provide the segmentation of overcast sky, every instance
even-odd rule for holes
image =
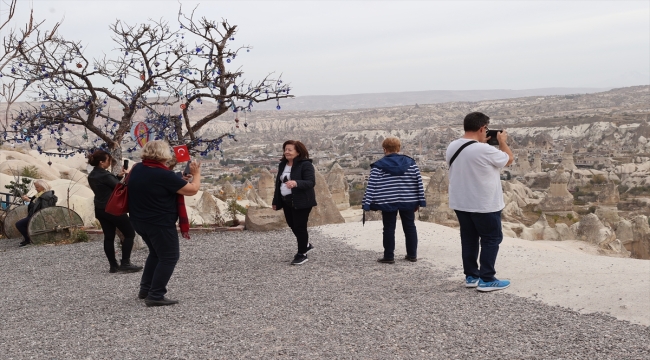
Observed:
[[[238,58],[236,66],[242,66],[247,79],[255,80],[272,71],[283,74],[283,79],[291,83],[294,95],[325,95],[432,90],[520,89],[554,87],[611,87],[650,84],[650,1],[329,1],[204,1],[182,1],[184,9],[190,10],[199,3],[197,14],[216,20],[225,19],[240,27],[233,45],[251,45],[254,49]],[[15,24],[24,23],[32,6],[37,19],[47,19],[46,25],[64,19],[59,33],[69,39],[82,40],[88,56],[96,56],[104,52],[110,55],[115,46],[110,40],[109,24],[118,19],[134,24],[162,18],[177,27],[178,1],[154,0],[107,1],[93,0],[64,1],[50,0],[19,0]],[[6,5],[2,3],[2,13],[4,18]]]

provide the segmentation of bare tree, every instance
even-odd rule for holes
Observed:
[[[41,32],[40,28],[44,21],[34,22],[33,9],[30,13],[29,19],[24,28],[16,29],[9,29],[9,33],[3,40],[2,53],[0,53],[0,77],[3,77],[2,72],[6,67],[11,66],[12,61],[19,57],[21,52],[29,52],[39,45],[52,40],[54,35],[60,24],[61,23],[57,23],[48,31]],[[3,81],[0,90],[0,102],[3,98],[6,104],[5,115],[5,122],[0,124],[6,133],[11,107],[26,90],[28,88],[14,81]],[[15,15],[17,0],[11,0],[9,4],[5,3],[6,14],[0,14],[0,32],[9,27]],[[31,45],[27,45],[28,40],[35,39]]]
[[[224,20],[217,22],[205,18],[195,19],[193,10],[188,16],[180,8],[178,16],[179,29],[173,31],[167,22],[150,20],[145,24],[131,26],[118,20],[110,26],[113,41],[116,46],[109,58],[106,54],[102,59],[87,59],[80,42],[55,37],[31,50],[20,52],[21,56],[14,62],[10,77],[26,82],[33,95],[31,106],[16,114],[13,125],[15,131],[20,128],[29,144],[42,152],[41,139],[49,137],[56,140],[59,151],[86,151],[94,147],[106,148],[118,160],[122,158],[123,143],[129,144],[125,150],[129,152],[136,150],[128,135],[138,115],[149,126],[152,139],[166,139],[172,144],[187,144],[191,152],[205,154],[219,149],[224,138],[234,135],[224,134],[210,138],[200,135],[200,130],[209,122],[230,111],[235,112],[250,111],[255,103],[291,97],[289,85],[270,75],[257,82],[244,82],[242,68],[230,69],[242,51],[250,52],[251,46],[230,47],[238,28]],[[75,145],[68,134],[81,126],[97,137],[91,144]],[[209,110],[199,116],[194,115],[199,108]]]

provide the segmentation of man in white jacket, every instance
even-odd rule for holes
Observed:
[[[504,130],[496,134],[499,143],[498,149],[486,143],[490,137],[487,136],[489,117],[479,112],[474,112],[467,115],[464,120],[464,136],[452,142],[447,148],[446,159],[449,166],[449,207],[455,210],[460,226],[463,266],[466,277],[465,286],[475,288],[480,291],[493,291],[507,288],[511,283],[507,280],[498,280],[495,276],[495,264],[500,244],[503,238],[501,219],[501,211],[505,207],[500,178],[500,170],[513,162],[514,156],[507,144],[507,134]]]

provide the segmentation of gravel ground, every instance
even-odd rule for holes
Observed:
[[[636,325],[601,314],[584,314],[503,293],[481,293],[445,279],[449,275],[434,271],[423,263],[398,262],[394,265],[379,264],[375,260],[380,254],[355,249],[312,229],[311,234],[315,249],[304,266],[289,266],[295,250],[294,237],[288,230],[265,233],[235,232],[194,235],[191,241],[182,240],[181,258],[169,285],[169,297],[181,301],[177,306],[148,308],[137,297],[140,274],[109,274],[101,241],[61,246],[34,246],[17,249],[18,240],[0,240],[0,358],[5,359],[304,359],[308,358],[353,359],[650,359],[650,327]],[[143,265],[147,250],[134,252],[132,262]]]

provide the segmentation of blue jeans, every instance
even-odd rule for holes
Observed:
[[[414,210],[399,210],[399,212],[405,237],[407,256],[412,257],[417,257],[417,248],[418,240],[416,227],[414,223],[415,217],[415,211]],[[395,240],[396,220],[398,211],[392,212],[388,212],[382,211],[383,235],[384,259],[394,259]]]
[[[135,230],[143,239],[149,249],[149,254],[145,263],[140,286],[140,291],[144,293],[148,293],[148,298],[154,300],[162,300],[167,291],[166,286],[172,275],[180,254],[178,233],[175,225],[167,227],[130,220]]]
[[[489,213],[474,213],[455,210],[460,226],[460,231],[462,251],[462,256],[464,272],[466,276],[480,277],[483,281],[488,282],[495,280],[495,264],[500,244],[503,238],[501,219],[501,211]],[[477,258],[480,264],[480,269],[477,263]]]

